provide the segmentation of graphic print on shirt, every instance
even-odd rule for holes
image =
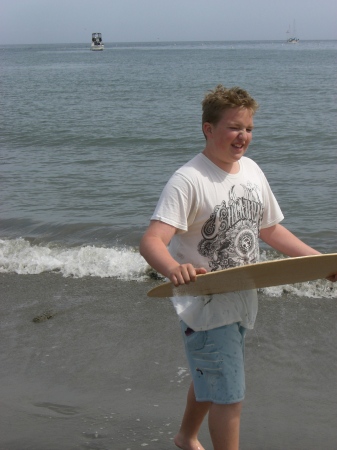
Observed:
[[[224,201],[215,207],[213,212],[210,217],[204,224],[201,231],[203,239],[198,243],[198,252],[209,260],[209,268],[213,271],[257,262],[259,254],[258,238],[264,210],[257,186],[247,183],[247,185],[241,185],[244,190],[243,196],[240,197],[235,194],[235,186],[232,186],[229,192],[229,197],[228,204]]]

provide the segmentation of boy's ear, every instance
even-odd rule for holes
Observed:
[[[204,134],[206,137],[211,135],[212,133],[213,127],[211,123],[207,122],[206,121],[203,125],[202,129],[203,129]]]

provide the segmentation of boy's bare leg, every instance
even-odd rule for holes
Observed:
[[[185,411],[180,429],[174,440],[176,446],[184,450],[205,450],[198,440],[198,433],[202,423],[212,404],[209,402],[197,402],[195,398],[194,387],[192,382],[189,389],[187,397],[187,402]]]
[[[240,418],[242,406],[241,401],[240,403],[228,404],[212,404],[209,411],[208,422],[209,420],[209,428],[214,450],[239,450]]]

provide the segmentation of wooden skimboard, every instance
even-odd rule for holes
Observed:
[[[150,290],[147,295],[151,297],[195,296],[202,295],[207,295],[275,286],[310,281],[325,278],[337,273],[337,253],[329,254],[290,258],[263,262],[226,269],[197,276],[196,282],[192,282],[187,285],[183,285],[176,287],[170,282],[165,283]]]

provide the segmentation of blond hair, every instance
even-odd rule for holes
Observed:
[[[202,102],[202,125],[206,122],[216,125],[221,119],[223,112],[228,109],[237,107],[250,110],[253,115],[256,112],[259,106],[257,102],[252,98],[248,92],[239,87],[225,88],[223,85],[219,84],[215,89],[208,92],[205,96]]]

